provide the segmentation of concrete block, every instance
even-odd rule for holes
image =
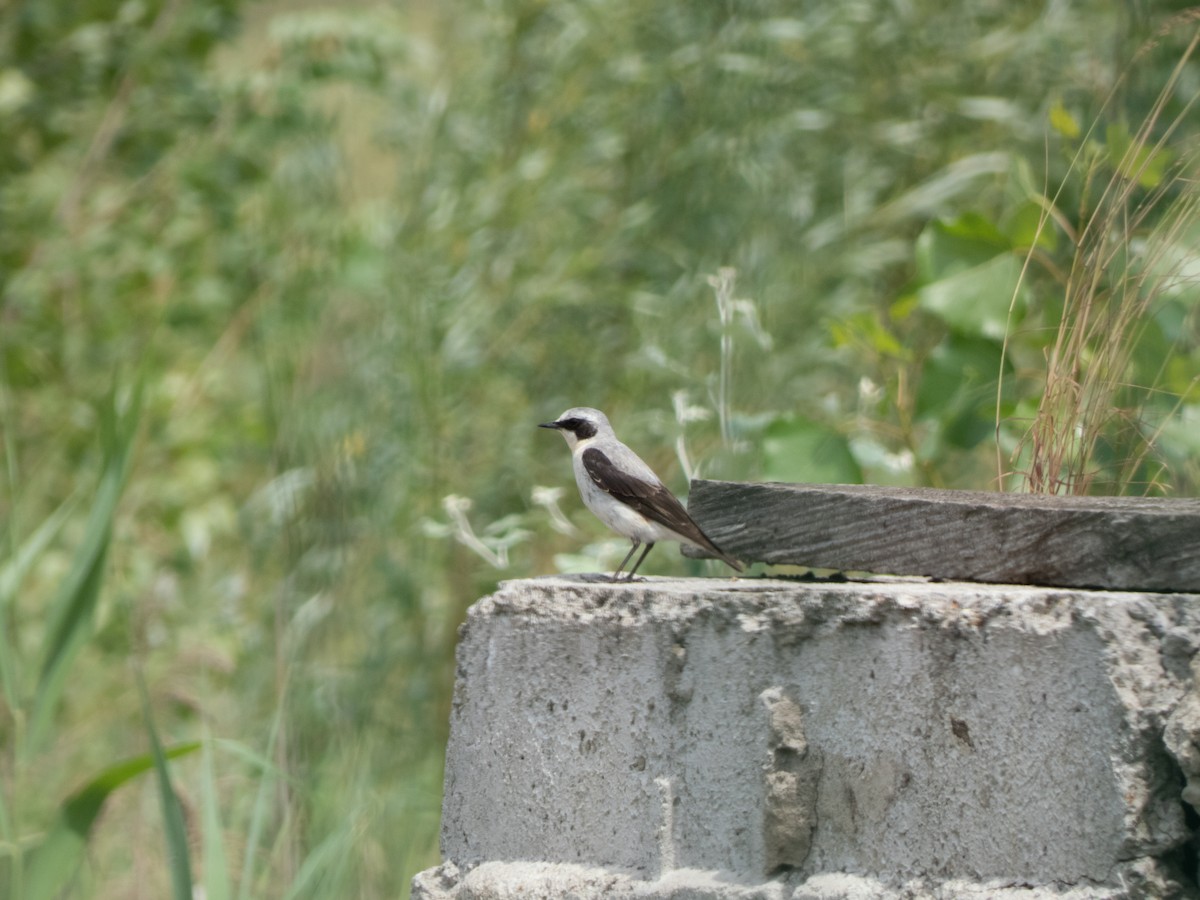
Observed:
[[[486,900],[504,897],[802,898],[907,897],[1198,897],[1190,800],[1200,796],[1200,719],[1193,664],[1200,641],[1200,596],[901,581],[811,583],[776,580],[652,579],[616,584],[556,576],[506,583],[473,606],[461,633],[441,829],[444,865],[414,879],[414,896],[423,900]]]

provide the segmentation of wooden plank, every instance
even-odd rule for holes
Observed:
[[[1066,497],[855,485],[818,485],[722,482],[693,480],[687,508],[715,544],[743,560],[882,574],[928,576],[936,579],[1149,591],[1200,591],[1200,499]]]

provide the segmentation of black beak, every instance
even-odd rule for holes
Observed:
[[[554,422],[544,423],[540,423],[537,427],[559,430],[561,427],[559,423],[556,421]]]

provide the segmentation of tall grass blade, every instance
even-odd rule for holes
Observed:
[[[91,829],[110,795],[127,782],[151,769],[156,764],[153,754],[143,754],[114,764],[102,770],[83,787],[70,796],[61,806],[55,821],[43,841],[31,852],[21,896],[27,900],[49,900],[62,896],[66,886],[76,875],[82,861]],[[200,748],[199,742],[188,742],[163,750],[164,758],[175,759],[194,752]]]
[[[227,860],[224,849],[223,834],[214,765],[213,740],[207,734],[203,744],[202,762],[203,792],[202,796],[203,836],[203,881],[206,900],[231,900],[233,895]]]
[[[142,674],[138,669],[136,677],[142,704],[145,727],[150,740],[162,811],[168,863],[175,900],[192,900],[194,891],[191,871],[189,845],[182,808],[171,782],[169,766],[154,724],[148,694]]]
[[[246,840],[243,871],[238,893],[238,900],[249,900],[252,896],[254,865],[258,852],[264,825],[268,812],[269,799],[279,773],[270,760],[274,758],[275,749],[282,724],[284,705],[281,699],[278,704],[273,718],[266,752],[261,762],[254,760],[264,771],[256,795]]]
[[[10,629],[13,602],[25,577],[46,548],[54,539],[75,506],[75,499],[69,499],[53,512],[33,533],[14,549],[10,557],[0,564],[0,691],[10,715],[17,724],[22,721],[19,703],[23,694],[18,653],[20,643]],[[5,793],[0,790],[0,837],[10,845],[15,845],[16,837]]]
[[[308,853],[293,883],[284,896],[284,900],[298,900],[303,897],[321,897],[338,896],[337,889],[344,879],[347,867],[354,854],[350,852],[354,843],[354,835],[347,825],[335,831]]]
[[[25,750],[30,755],[37,752],[43,742],[54,710],[61,696],[70,664],[91,633],[94,612],[102,581],[115,511],[127,477],[131,452],[139,418],[144,381],[140,377],[134,386],[128,411],[122,416],[117,408],[115,386],[101,417],[105,459],[100,481],[85,528],[84,537],[51,605],[41,657],[42,662],[30,720],[29,736]]]
[[[0,685],[10,710],[15,710],[21,691],[17,680],[18,674],[15,668],[17,644],[9,633],[10,610],[25,577],[41,555],[58,534],[76,504],[74,497],[61,505],[0,565]]]
[[[62,504],[26,539],[14,550],[13,554],[0,565],[0,612],[6,610],[13,600],[23,580],[45,549],[57,535],[65,521],[76,506],[76,498],[70,498]]]

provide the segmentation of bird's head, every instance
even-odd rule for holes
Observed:
[[[554,421],[540,424],[539,427],[558,430],[565,438],[570,448],[574,449],[579,442],[594,437],[599,434],[612,434],[612,429],[604,413],[594,408],[577,407],[566,410]]]

